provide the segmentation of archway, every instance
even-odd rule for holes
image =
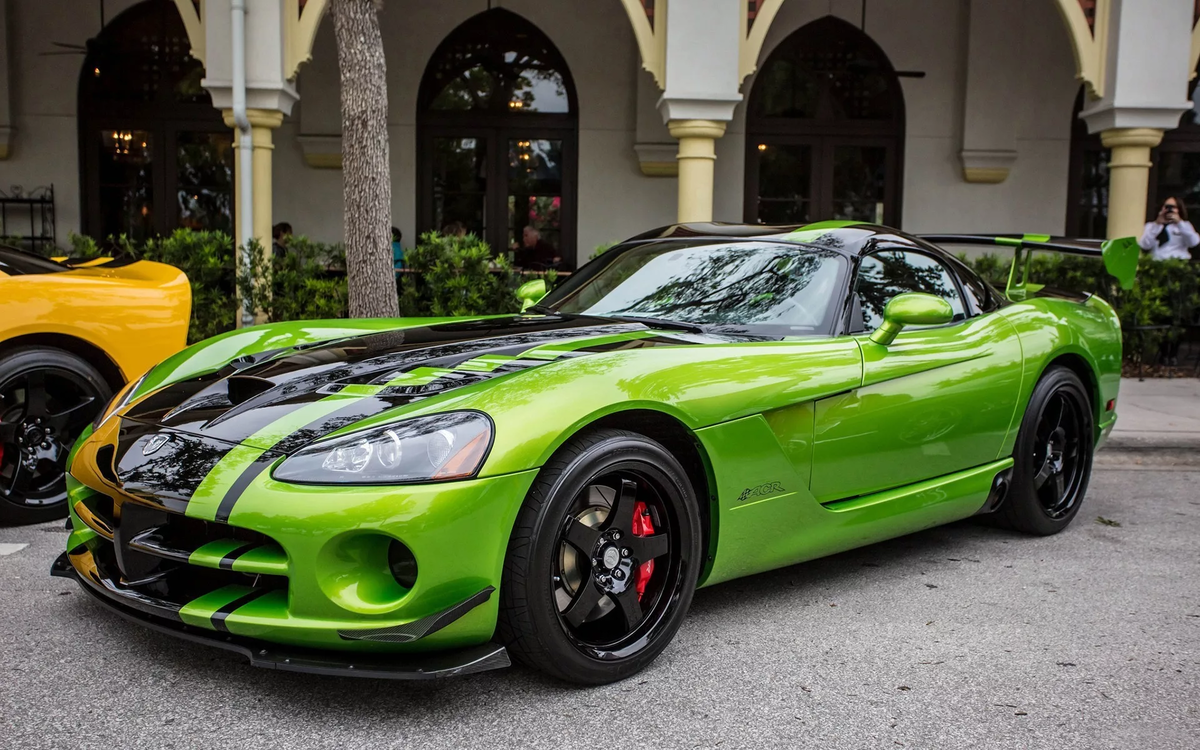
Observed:
[[[847,219],[892,224],[899,223],[905,113],[903,95],[893,67],[878,45],[852,24],[830,16],[796,30],[770,53],[755,80],[748,101],[744,213],[747,223],[784,224],[830,219]]]
[[[498,252],[520,243],[525,226],[533,226],[556,252],[564,267],[574,266],[577,150],[577,102],[574,84],[564,59],[549,38],[525,19],[505,9],[493,9],[472,17],[450,33],[437,49],[426,68],[418,96],[418,231],[438,230],[459,225],[483,238]],[[549,261],[524,258],[525,266],[550,265]]]
[[[124,234],[136,239],[167,233],[178,227],[232,231],[232,136],[202,85],[203,65],[189,55],[190,43],[182,20],[172,0],[147,0],[118,15],[88,46],[78,89],[78,124],[84,232],[97,237]]]

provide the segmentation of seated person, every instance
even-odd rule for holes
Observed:
[[[532,226],[528,225],[523,228],[521,245],[513,247],[515,255],[514,262],[516,266],[537,269],[543,269],[556,268],[562,259],[558,252],[552,245],[541,238],[538,230]]]

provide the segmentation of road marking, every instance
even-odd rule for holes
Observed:
[[[5,556],[13,554],[23,549],[29,545],[25,543],[0,543],[0,556]]]

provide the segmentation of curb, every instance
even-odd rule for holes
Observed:
[[[1111,433],[1100,450],[1104,452],[1131,451],[1135,452],[1164,450],[1179,451],[1200,451],[1200,432],[1181,431],[1177,432],[1145,432],[1124,431]]]

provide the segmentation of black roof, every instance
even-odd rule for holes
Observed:
[[[807,224],[782,225],[740,224],[716,222],[681,223],[663,227],[634,236],[626,241],[639,243],[657,240],[756,239],[791,242],[829,249],[849,257],[856,257],[877,248],[878,241],[908,245],[945,253],[945,251],[920,238],[883,225],[846,221],[827,221]]]

